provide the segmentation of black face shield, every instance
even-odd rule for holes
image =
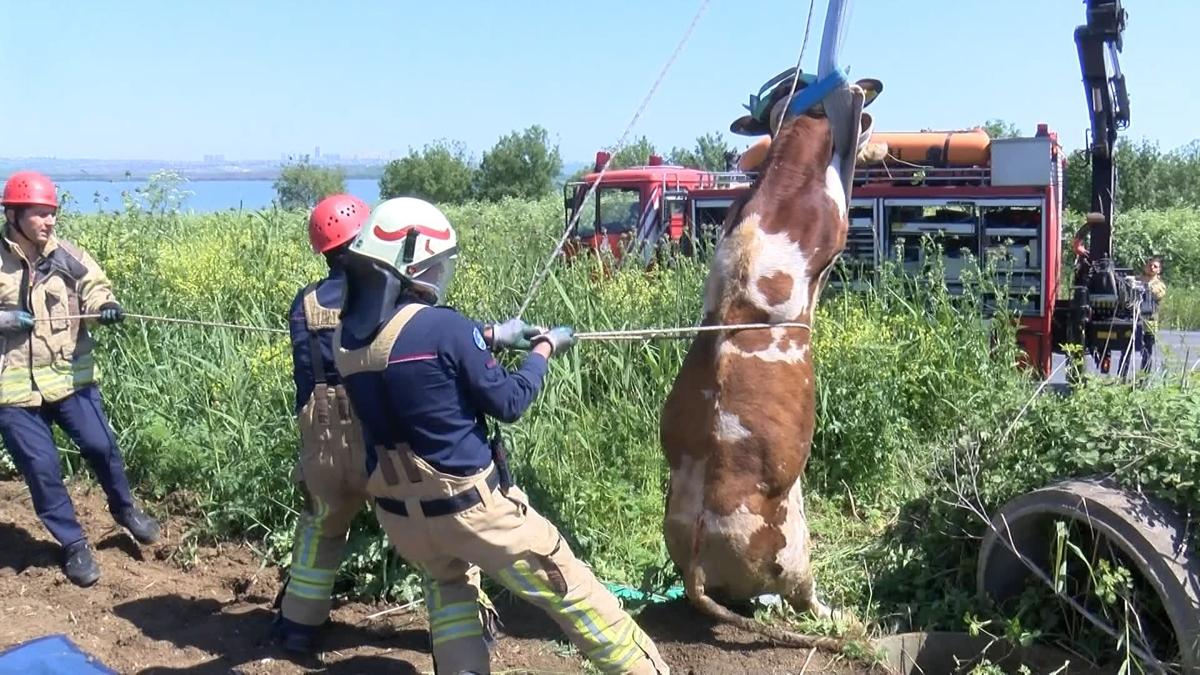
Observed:
[[[374,259],[359,255],[349,254],[342,259],[346,274],[345,296],[340,316],[344,330],[357,342],[365,342],[371,340],[382,325],[391,315],[395,308],[407,294],[411,294],[411,285],[404,281],[394,269]]]

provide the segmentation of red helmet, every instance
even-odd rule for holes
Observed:
[[[4,206],[20,206],[41,205],[58,208],[58,203],[55,184],[46,176],[34,171],[19,171],[11,175],[4,187],[2,202]]]
[[[311,245],[316,253],[324,253],[353,239],[358,233],[370,214],[370,207],[362,200],[349,194],[336,194],[321,200],[312,211],[309,220],[309,233]]]

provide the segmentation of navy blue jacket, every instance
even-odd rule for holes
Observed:
[[[482,326],[448,307],[427,307],[412,318],[393,344],[387,368],[381,372],[362,372],[346,378],[345,387],[363,427],[367,449],[367,470],[373,472],[376,462],[375,447],[408,443],[413,452],[442,472],[462,476],[473,475],[488,465],[492,457],[481,414],[509,422],[515,421],[527,410],[541,389],[548,366],[545,357],[531,352],[517,370],[511,372],[499,364],[483,341]],[[347,334],[342,334],[342,347],[348,349],[362,348]]]
[[[296,294],[289,313],[289,327],[292,348],[293,372],[296,394],[295,406],[297,414],[311,396],[315,386],[315,374],[313,369],[309,341],[310,336],[305,317],[303,299],[304,288]],[[340,310],[342,302],[345,278],[344,268],[335,266],[327,277],[317,283],[316,294],[318,302],[329,309]],[[317,331],[327,385],[336,386],[341,382],[335,367],[332,341],[334,329]]]

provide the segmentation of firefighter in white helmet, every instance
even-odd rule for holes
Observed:
[[[467,571],[474,565],[515,594],[548,612],[574,644],[604,673],[669,673],[651,640],[571,550],[554,525],[536,512],[521,489],[511,485],[499,436],[488,442],[487,416],[511,422],[521,417],[541,389],[551,356],[563,353],[576,341],[571,327],[557,327],[547,332],[516,319],[486,327],[443,305],[459,253],[454,229],[437,207],[419,199],[397,198],[378,205],[347,255],[347,295],[334,341],[337,367],[362,425],[367,446],[368,493],[375,499],[376,514],[398,553],[424,572],[435,673],[489,672],[489,659]],[[492,352],[514,348],[532,351],[516,371],[498,365]]]
[[[370,206],[350,194],[335,194],[322,199],[313,209],[308,220],[309,240],[314,252],[324,256],[329,270],[325,277],[302,288],[295,297],[289,315],[296,397],[295,407],[301,440],[300,454],[292,475],[304,496],[304,509],[298,521],[288,579],[278,596],[274,632],[277,642],[287,650],[302,653],[315,652],[318,629],[328,622],[333,589],[352,521],[367,501],[362,434],[333,362],[332,339],[344,296],[346,251],[370,215]],[[487,596],[479,588],[479,569],[471,570],[489,640],[494,634],[495,612]]]

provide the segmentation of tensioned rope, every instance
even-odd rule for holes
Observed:
[[[815,5],[815,0],[810,0],[810,4],[806,20],[805,29],[800,50],[796,64],[796,74],[793,78],[791,87],[783,109],[786,111],[789,109],[798,84],[801,66],[808,42],[810,33],[812,17]],[[784,117],[782,114],[779,118],[779,124],[782,124]],[[773,131],[778,132],[778,127]]]
[[[285,334],[290,333],[286,329],[256,326],[241,324],[169,317],[131,313],[125,312],[122,316],[129,318],[150,321],[192,325],[206,327],[227,328],[239,330]],[[66,320],[99,319],[100,314],[81,314],[56,317],[35,317],[34,322],[60,321]]]
[[[697,333],[770,328],[811,328],[810,324],[799,322],[783,322],[779,323],[758,323],[726,324],[680,327],[615,330],[580,332],[575,333],[576,339],[596,341],[658,339],[681,339]],[[124,318],[199,326],[284,334],[290,332],[285,329],[255,326],[240,324],[168,317],[129,313],[125,313]],[[34,322],[89,319],[98,319],[100,314],[83,314],[57,317],[37,317]]]
[[[674,50],[660,71],[658,76],[615,145],[597,177],[592,183],[584,197],[579,203],[581,207],[590,199],[598,187],[616,155],[615,151],[623,145],[626,138],[642,114],[670,68],[688,41],[697,23],[709,4],[709,0],[702,0],[700,6]],[[549,275],[555,260],[561,252],[575,227],[584,209],[580,207],[568,223],[542,269],[534,278],[524,300],[517,311],[515,318],[521,318],[533,300],[541,286]]]

